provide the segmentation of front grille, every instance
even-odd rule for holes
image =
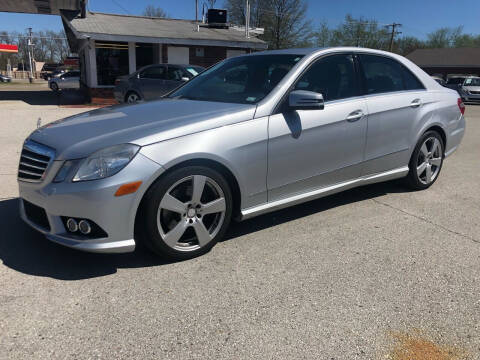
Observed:
[[[470,94],[475,95],[480,95],[480,91],[470,91]]]
[[[18,171],[18,179],[23,181],[34,182],[41,182],[45,175],[47,169],[49,165],[54,158],[55,152],[53,149],[30,140],[27,140],[24,145],[22,151]]]
[[[23,200],[23,204],[27,218],[32,222],[39,226],[48,231],[50,231],[50,226],[47,215],[44,209],[25,200]]]

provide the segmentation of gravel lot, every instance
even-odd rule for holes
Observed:
[[[0,359],[298,359],[444,359],[480,359],[480,156],[480,106],[467,106],[467,133],[460,149],[446,161],[439,179],[433,187],[424,192],[410,192],[395,182],[360,188],[234,225],[225,240],[203,257],[179,263],[163,263],[146,252],[120,255],[89,254],[78,252],[52,244],[22,223],[18,216],[16,169],[22,141],[35,127],[39,116],[43,123],[86,110],[59,107],[50,101],[51,94],[41,91],[28,97],[6,95],[5,88],[0,87],[0,138],[2,161],[0,165],[0,219],[3,229],[0,239]]]

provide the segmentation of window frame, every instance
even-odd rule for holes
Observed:
[[[159,80],[163,81],[167,80],[166,78],[167,72],[168,70],[166,65],[160,64],[155,64],[144,69],[139,72],[139,77],[140,79],[155,80]],[[144,77],[144,73],[154,68],[163,68],[164,70],[164,74],[165,74],[164,78],[158,78]]]
[[[355,96],[339,99],[325,101],[324,105],[341,102],[348,101],[361,98],[364,96],[363,91],[363,82],[361,81],[358,67],[356,57],[356,53],[347,51],[343,51],[341,52],[335,52],[321,55],[314,58],[310,62],[297,77],[295,80],[283,95],[274,108],[271,115],[279,114],[282,113],[282,109],[285,105],[285,103],[288,99],[289,94],[294,90],[297,84],[304,75],[307,72],[318,62],[328,57],[342,55],[348,55],[352,56],[354,64],[353,70],[355,73],[356,80],[358,84],[358,94]]]
[[[427,89],[422,81],[406,66],[399,61],[389,56],[382,54],[375,54],[367,52],[357,52],[355,57],[358,64],[359,75],[363,84],[361,87],[363,91],[363,96],[366,97],[379,96],[389,94],[396,94],[406,92],[410,92],[427,91]],[[401,76],[402,82],[404,89],[400,90],[369,94],[368,92],[367,81],[361,58],[362,55],[371,56],[388,59],[396,63],[400,66],[401,72]],[[406,85],[406,81],[404,73],[405,71],[411,74],[419,83],[423,87],[420,89],[405,89]]]

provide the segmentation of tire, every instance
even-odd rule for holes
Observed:
[[[423,190],[428,188],[433,185],[438,178],[443,164],[444,156],[444,148],[445,150],[443,139],[437,131],[427,131],[419,140],[414,150],[409,163],[409,172],[406,178],[407,185],[414,190]]]
[[[55,91],[56,92],[59,90],[58,85],[54,82],[53,81],[50,85],[51,90]]]
[[[134,104],[139,102],[140,100],[141,102],[141,97],[136,92],[132,91],[130,93],[129,91],[125,97],[125,103]]]
[[[218,171],[202,166],[187,166],[168,173],[153,184],[146,194],[142,206],[141,240],[145,246],[162,257],[172,260],[183,260],[192,258],[206,253],[223,237],[231,219],[233,202],[231,190],[227,181]]]

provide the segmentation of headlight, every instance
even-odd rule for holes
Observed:
[[[105,178],[113,175],[117,173],[121,170],[131,161],[138,151],[140,147],[132,144],[120,144],[97,151],[84,160],[82,162],[76,174],[73,179],[73,182],[100,179]]]

